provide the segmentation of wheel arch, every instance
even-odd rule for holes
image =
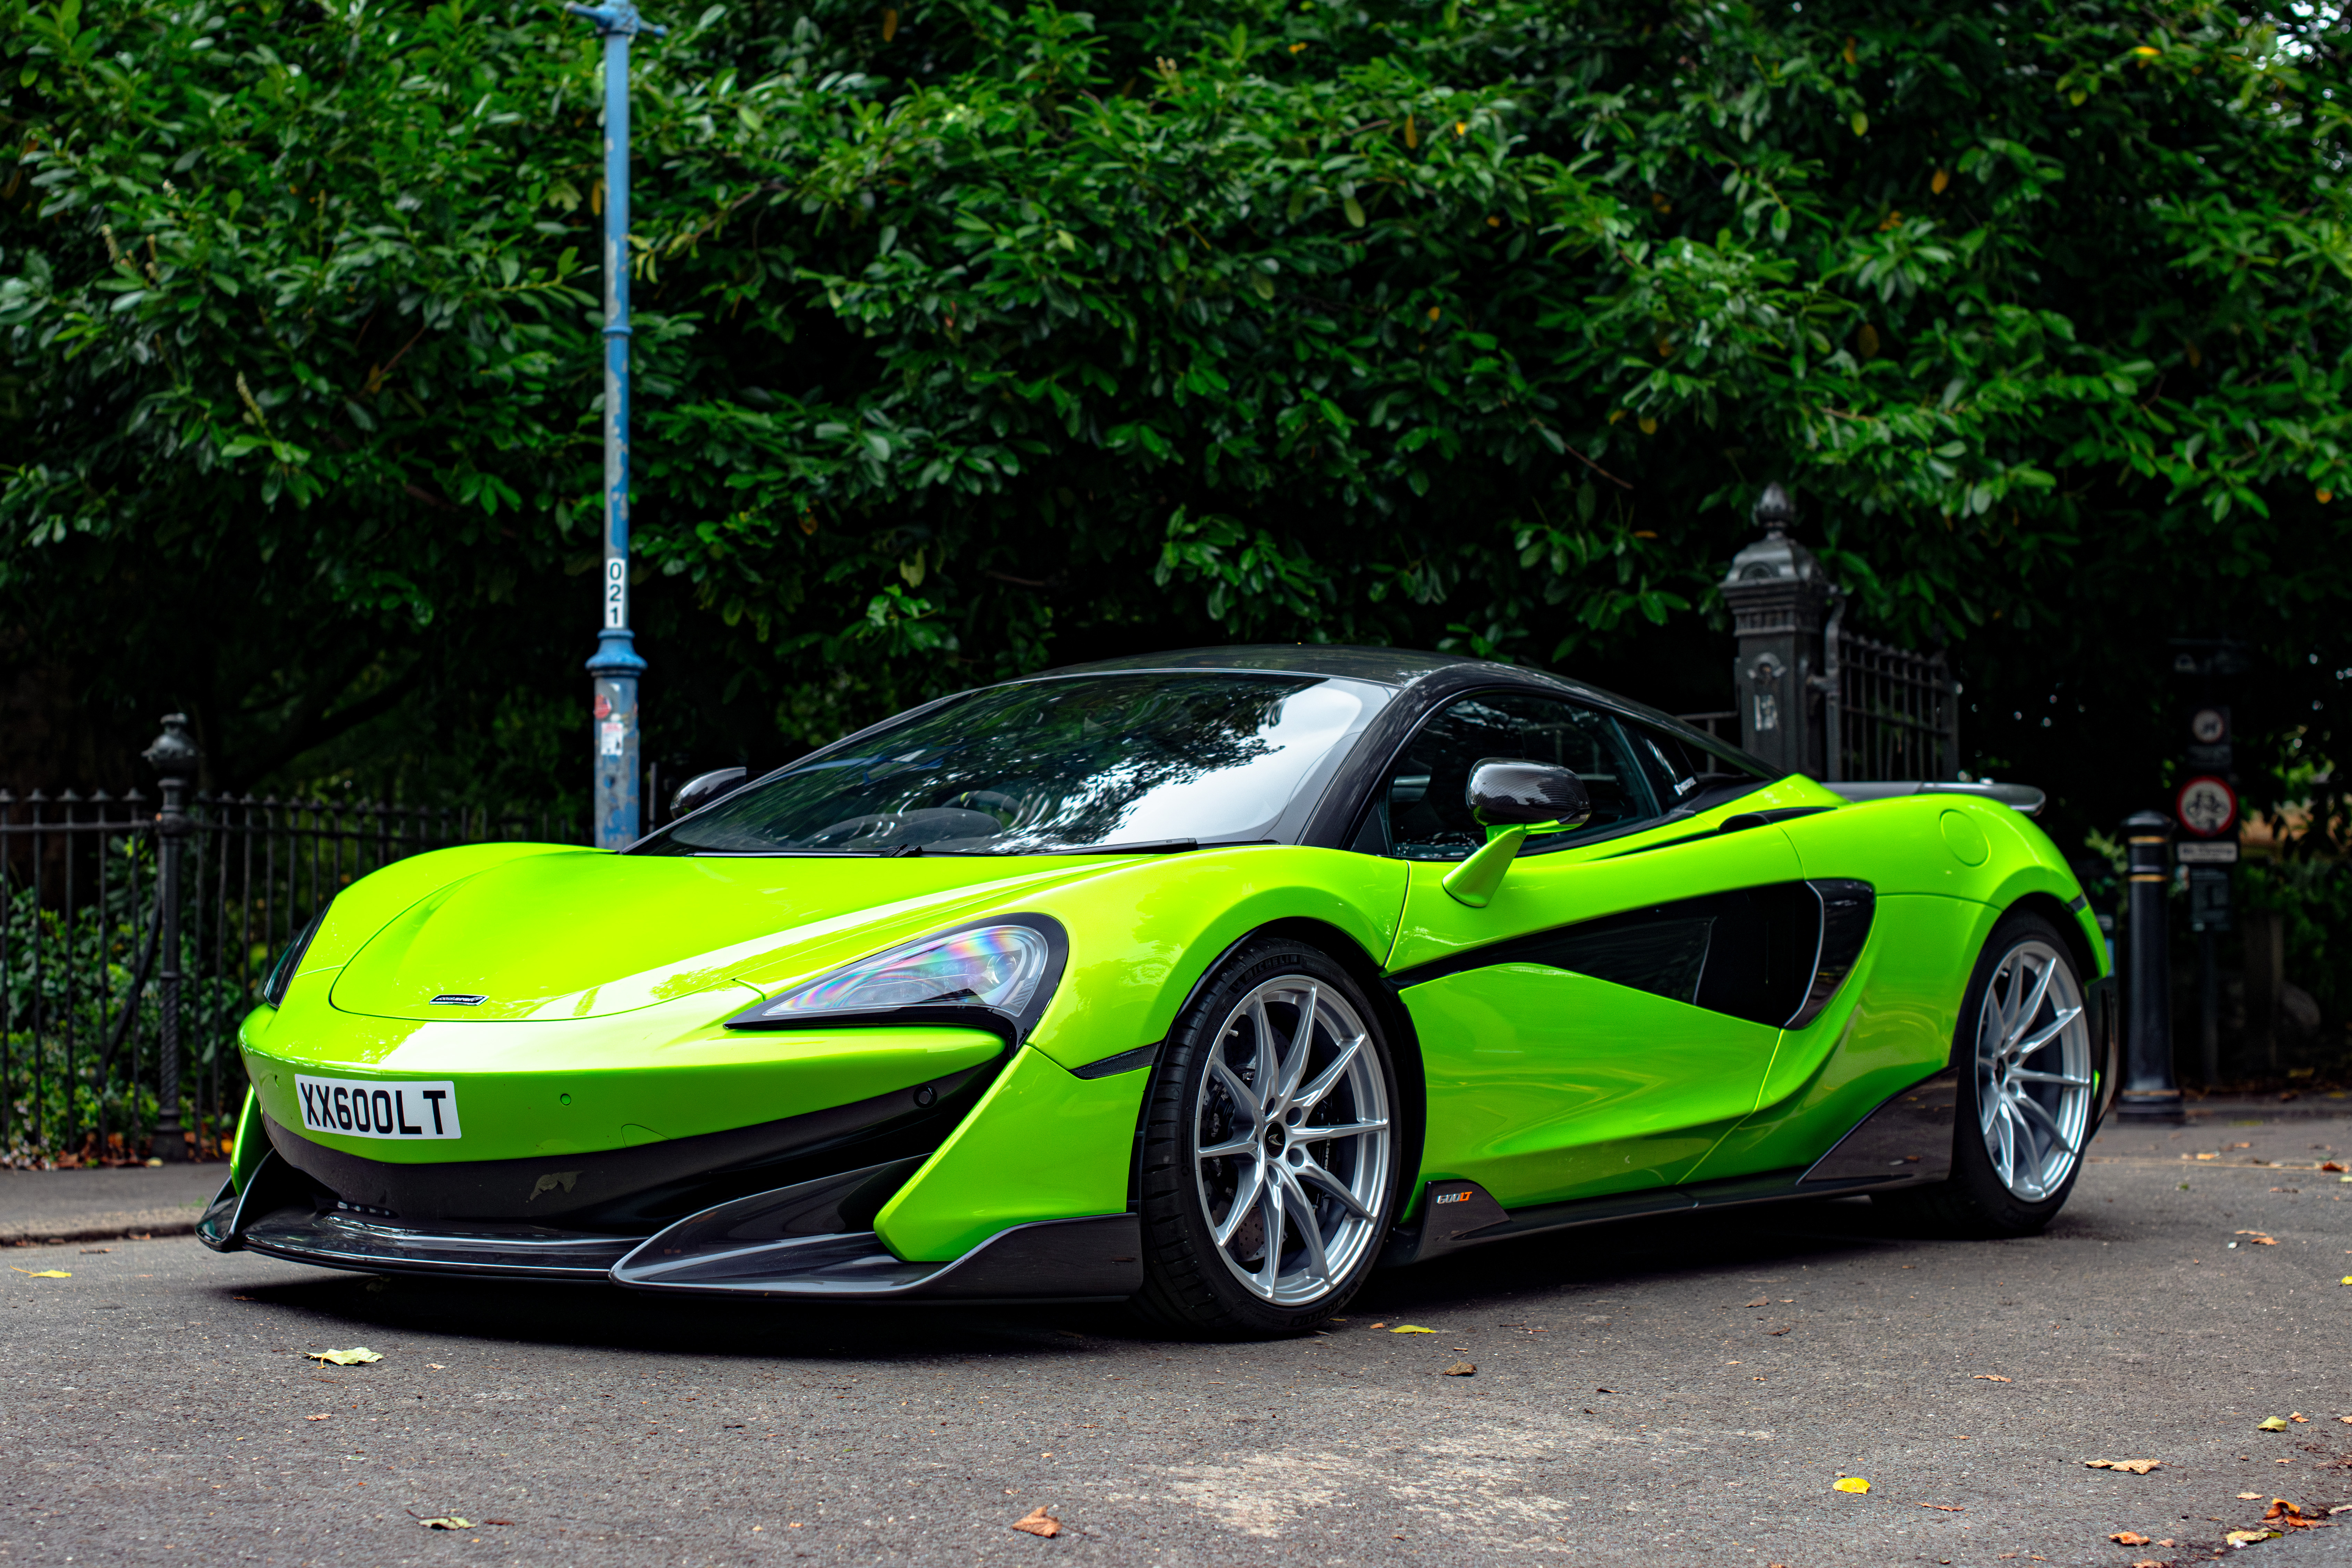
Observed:
[[[1318,949],[1345,970],[1363,992],[1389,1040],[1405,1124],[1396,1148],[1399,1181],[1408,1186],[1418,1175],[1426,1115],[1426,1086],[1418,1036],[1408,1013],[1374,957],[1353,936],[1333,923],[1307,916],[1289,916],[1257,925],[1231,942],[1201,971],[1171,1019],[1171,1034],[1235,954],[1254,942],[1269,938],[1295,940]],[[1145,1127],[1165,1062],[1164,1038],[1139,1102],[1129,1180],[1130,1206],[1139,1206]]]
[[[2025,893],[2012,900],[2000,918],[2004,920],[2014,914],[2031,912],[2045,918],[2061,933],[2085,986],[2103,976],[2103,966],[2074,911],[2052,893],[2037,890]]]

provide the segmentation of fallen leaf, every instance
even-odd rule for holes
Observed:
[[[2218,1160],[2221,1156],[2217,1153],[2208,1152],[2197,1153],[2195,1158],[2200,1161],[2206,1161]]]
[[[1866,1493],[1870,1490],[1870,1483],[1864,1479],[1857,1477],[1843,1477],[1834,1481],[1832,1489],[1843,1492],[1858,1494]]]
[[[1387,1327],[1385,1321],[1377,1321],[1369,1326],[1372,1329],[1376,1330]]]
[[[2228,1531],[2223,1539],[2231,1546],[2244,1546],[2281,1536],[2283,1531],[2265,1530],[2245,1530]]]
[[[473,1522],[457,1515],[419,1519],[420,1524],[428,1529],[446,1531],[474,1529]]]
[[[1940,1505],[1924,1502],[1920,1502],[1916,1505],[1937,1510],[1957,1512],[1965,1510],[1964,1507],[1953,1505]]]
[[[2013,1381],[2010,1378],[1997,1374],[1974,1374],[1973,1380],[1993,1381],[1999,1383],[2009,1383]]]
[[[2327,1161],[2320,1163],[2316,1168],[2323,1172],[2344,1172],[2348,1169],[2344,1163],[2333,1161]]]
[[[110,1253],[112,1249],[109,1247],[79,1248],[81,1255],[102,1255]]]
[[[1415,1325],[1406,1324],[1389,1330],[1392,1333],[1408,1333],[1434,1334],[1437,1331]]]
[[[2169,1568],[2169,1564],[2166,1563],[2163,1560],[2154,1559],[2135,1560],[2130,1568]]]
[[[2264,1495],[2258,1491],[2244,1491],[2237,1494],[2238,1500],[2258,1500]]]
[[[515,1522],[509,1520],[495,1519],[488,1519],[483,1521],[486,1525],[504,1527],[509,1527]],[[755,1526],[755,1530],[761,1528]]]
[[[2287,1423],[2280,1417],[2271,1416],[2258,1423],[2257,1429],[2266,1431],[2283,1431],[2287,1429]]]
[[[2129,1531],[2111,1533],[2108,1539],[2119,1544],[2129,1546],[2137,1546],[2151,1543],[2152,1538]]]
[[[2275,1238],[2265,1233],[2249,1230],[2240,1230],[2232,1234],[2252,1237],[2252,1245],[2277,1245]]]
[[[1760,1297],[1755,1300],[1742,1304],[1746,1308],[1758,1308],[1769,1304],[1769,1299],[1766,1297]]]
[[[2299,1413],[2290,1413],[2288,1419],[2296,1424],[2309,1424],[2309,1418]]]
[[[1474,1374],[1477,1371],[1475,1365],[1467,1362],[1456,1362],[1444,1370],[1443,1375],[1451,1376],[1466,1376]]]
[[[1789,1325],[1781,1328],[1768,1331],[1768,1337],[1778,1337],[1784,1336],[1791,1331],[1793,1325]]]
[[[350,1349],[306,1352],[306,1358],[343,1366],[378,1362],[384,1358],[379,1353],[362,1346]]]
[[[2161,1465],[2159,1461],[2142,1459],[2113,1460],[2095,1459],[2083,1462],[2088,1468],[2105,1468],[2139,1475],[2146,1475]]]
[[[319,1414],[306,1416],[304,1420],[313,1422],[323,1421],[331,1418],[330,1414]]]
[[[12,1270],[32,1278],[51,1279],[63,1279],[71,1277],[70,1271],[53,1269],[36,1271],[12,1267]]]
[[[1044,1538],[1051,1538],[1058,1534],[1061,1529],[1060,1521],[1047,1512],[1046,1508],[1042,1505],[1012,1524],[1011,1528]]]

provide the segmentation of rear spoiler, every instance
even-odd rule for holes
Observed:
[[[2034,786],[2012,784],[1932,780],[1925,781],[1839,781],[1828,783],[1823,786],[1853,804],[1924,794],[1949,794],[1972,795],[2006,805],[2028,817],[2037,816],[2047,803],[2046,792]]]

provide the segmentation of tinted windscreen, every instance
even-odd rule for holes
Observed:
[[[1169,840],[1234,842],[1261,838],[1364,715],[1364,700],[1345,686],[1309,677],[1145,672],[1034,682],[981,690],[864,737],[847,750],[824,752],[676,825],[637,847],[646,853],[878,852],[916,847],[927,853],[1005,854]]]

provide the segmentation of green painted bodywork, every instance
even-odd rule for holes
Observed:
[[[1128,1208],[1129,1166],[1148,1068],[1091,1080],[1078,1078],[1036,1048],[1023,1048],[975,1110],[877,1216],[876,1231],[895,1254],[909,1260],[951,1260],[1010,1226],[1044,1219],[1122,1213]]]
[[[1995,921],[2022,900],[2042,900],[2058,917],[2080,889],[2044,835],[2005,807],[1966,796],[1913,796],[1851,806],[1808,780],[1789,777],[1702,814],[1615,838],[1546,850],[1538,834],[1472,908],[1442,886],[1455,866],[1279,845],[1152,856],[824,858],[620,857],[558,846],[483,845],[400,860],[341,893],[278,1007],[256,1009],[239,1037],[255,1090],[240,1126],[232,1179],[247,1181],[264,1147],[257,1114],[299,1128],[294,1077],[457,1081],[464,1138],[414,1142],[306,1133],[322,1144],[377,1161],[499,1160],[602,1151],[748,1126],[897,1091],[1003,1057],[995,1034],[938,1025],[729,1031],[723,1022],[756,1000],[895,944],[1000,912],[1052,915],[1068,932],[1067,969],[1039,1021],[976,1106],[877,1216],[877,1232],[900,1258],[950,1259],[1015,1224],[1125,1211],[1147,1068],[1087,1079],[1073,1070],[1163,1039],[1197,984],[1231,946],[1276,923],[1398,980],[1425,1086],[1420,1179],[1470,1178],[1511,1207],[1801,1165],[1817,1157],[1880,1101],[1945,1065],[1969,969]],[[1863,954],[1834,1001],[1804,1030],[1780,1031],[1536,963],[1490,964],[1418,982],[1412,971],[1514,937],[1684,897],[1800,878],[1856,878],[1874,885],[1877,914]],[[2086,913],[2078,920],[2090,968],[2105,973],[2105,943]],[[487,996],[478,1008],[436,1006],[451,991]],[[1759,824],[1731,819],[1811,808]]]

